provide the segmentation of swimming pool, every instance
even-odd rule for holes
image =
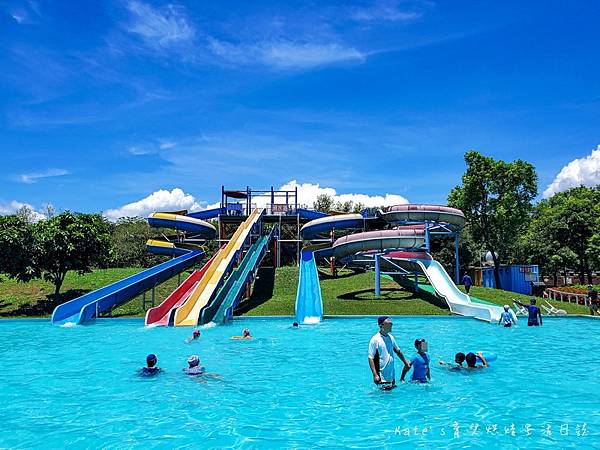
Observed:
[[[499,355],[490,369],[473,373],[452,373],[433,363],[431,385],[404,384],[389,393],[374,389],[367,363],[367,342],[377,330],[376,318],[329,319],[319,325],[290,330],[291,319],[237,319],[232,325],[203,329],[201,338],[191,344],[183,343],[191,328],[145,328],[139,319],[105,319],[94,325],[69,328],[52,327],[47,320],[0,320],[0,405],[0,448],[60,447],[64,446],[118,448],[211,447],[254,448],[371,447],[417,446],[446,448],[481,447],[498,444],[506,448],[592,448],[600,434],[600,387],[597,352],[591,351],[591,342],[598,342],[600,321],[573,318],[546,320],[544,327],[504,329],[466,318],[394,318],[394,336],[406,355],[413,355],[412,341],[423,336],[428,340],[432,361],[451,358],[455,351],[490,350]],[[223,379],[200,383],[182,374],[188,355],[197,353],[209,371],[219,373]],[[156,378],[140,379],[135,373],[150,352],[158,354],[158,365],[166,371]],[[227,339],[247,325],[256,337],[255,341],[232,341]]]

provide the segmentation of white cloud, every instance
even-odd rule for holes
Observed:
[[[371,7],[359,8],[354,8],[351,10],[350,17],[355,20],[363,22],[384,21],[409,22],[418,19],[423,14],[413,11],[404,11],[399,9],[398,6],[399,1],[379,0],[374,3]]]
[[[41,179],[68,175],[70,172],[64,169],[49,169],[42,172],[27,174],[21,174],[18,179],[23,183],[30,184],[34,183]]]
[[[31,213],[32,220],[35,222],[45,219],[46,216],[41,212],[36,210],[32,205],[26,203],[22,203],[15,200],[7,203],[0,202],[0,215],[10,215],[14,214],[19,210],[23,208],[27,208]]]
[[[372,207],[389,206],[410,203],[407,199],[400,195],[387,193],[384,195],[377,195],[371,196],[366,194],[352,193],[338,194],[335,188],[327,187],[323,187],[319,184],[307,183],[299,184],[296,180],[292,180],[279,187],[279,190],[294,190],[298,187],[298,204],[310,208],[317,199],[318,196],[325,194],[333,197],[334,201],[343,203],[351,200],[355,204],[360,203],[367,207]],[[271,202],[269,195],[264,197],[253,197],[253,202],[260,206],[265,206]],[[277,201],[284,201],[281,198]]]
[[[170,149],[176,147],[177,144],[175,142],[163,141],[159,144],[159,147],[161,150],[165,150]]]
[[[127,26],[127,30],[143,39],[148,46],[159,49],[192,42],[195,35],[195,30],[193,26],[187,18],[182,8],[170,4],[165,7],[160,9],[156,9],[149,5],[138,1],[131,1],[126,5],[132,16],[132,22]]]
[[[228,62],[238,64],[262,64],[282,69],[303,69],[343,62],[363,62],[366,58],[365,54],[352,47],[345,47],[336,43],[301,43],[290,41],[272,41],[249,45],[245,44],[236,44],[209,38],[209,47],[214,53]]]
[[[590,155],[586,157],[575,159],[561,169],[551,184],[547,187],[543,193],[543,198],[548,198],[559,192],[582,185],[587,186],[595,186],[600,184],[600,144],[596,149],[592,151]]]
[[[118,208],[106,211],[104,215],[111,220],[116,220],[122,217],[131,217],[135,216],[146,217],[152,212],[161,211],[189,210],[193,212],[202,208],[192,195],[184,193],[183,189],[175,188],[171,191],[165,190],[159,190],[138,201],[130,203]]]

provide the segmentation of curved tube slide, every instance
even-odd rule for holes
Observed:
[[[318,234],[330,231],[335,228],[339,229],[362,228],[364,229],[366,219],[361,214],[341,214],[343,215],[329,216],[315,219],[305,224],[300,231],[301,236],[305,239],[310,239],[315,238]]]
[[[438,205],[425,205],[405,204],[403,205],[398,205],[386,208],[385,211],[380,211],[380,215],[387,221],[391,223],[402,222],[422,222],[427,221],[447,223],[461,229],[464,225],[466,220],[463,212],[459,209]]]
[[[148,218],[149,225],[153,227],[161,227],[175,229],[181,231],[185,231],[197,235],[202,238],[209,239],[213,239],[216,235],[216,228],[209,223],[203,220],[182,214],[165,212],[154,212]]]
[[[412,229],[407,230],[401,229],[396,230],[388,230],[364,232],[345,236],[336,240],[333,246],[333,255],[338,258],[361,252],[376,250],[377,251],[385,251],[386,249],[413,248],[420,248],[424,243],[423,231]]]
[[[194,326],[198,324],[203,309],[211,302],[215,295],[217,290],[222,283],[225,276],[230,270],[237,256],[250,232],[255,223],[259,220],[264,210],[257,209],[241,224],[225,247],[219,251],[216,257],[185,303],[175,310],[173,326]]]

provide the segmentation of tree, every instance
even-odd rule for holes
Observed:
[[[68,271],[73,270],[81,274],[91,271],[93,267],[105,264],[109,257],[111,224],[99,214],[76,214],[66,211],[47,220],[40,221],[32,227],[38,253],[36,264],[37,269],[42,275],[44,279],[53,283],[55,287],[54,299],[58,301],[61,287]]]
[[[474,240],[483,243],[485,248],[493,255],[495,283],[497,288],[501,288],[499,272],[501,258],[507,259],[511,249],[515,244],[519,234],[526,224],[532,209],[532,201],[537,193],[537,175],[534,168],[530,163],[520,160],[508,163],[484,156],[475,151],[470,151],[465,154],[467,169],[462,178],[462,186],[454,187],[448,197],[448,204],[464,211]]]
[[[27,219],[27,214],[20,215],[0,216],[0,273],[4,273],[9,277],[19,281],[26,282],[39,276],[39,272],[36,267],[37,251],[32,231],[32,225]]]
[[[334,198],[327,194],[318,195],[316,200],[313,204],[313,209],[320,212],[329,213],[333,209],[334,203]]]
[[[600,232],[598,225],[598,218],[600,214],[600,186],[593,188],[579,186],[556,194],[550,198],[541,202],[539,206],[545,212],[544,219],[544,226],[548,228],[549,238],[556,245],[556,249],[569,249],[576,257],[574,263],[577,268],[580,283],[584,284],[586,280],[590,283],[592,282],[592,275],[591,271],[595,256],[593,235]]]
[[[163,259],[159,256],[153,255],[146,250],[146,242],[154,235],[153,231],[146,220],[138,217],[126,217],[118,220],[114,226],[111,237],[110,264],[113,267],[149,267],[159,263]]]
[[[577,255],[566,245],[558,240],[557,230],[561,227],[560,220],[557,216],[557,210],[553,209],[546,200],[536,205],[530,222],[525,232],[521,234],[513,256],[516,261],[539,265],[541,272],[552,276],[556,287],[559,270],[572,266],[577,261]]]

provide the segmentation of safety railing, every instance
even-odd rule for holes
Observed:
[[[544,292],[543,298],[564,302],[573,303],[589,306],[589,299],[587,294],[583,294],[568,292],[561,291],[557,289],[547,288]]]

